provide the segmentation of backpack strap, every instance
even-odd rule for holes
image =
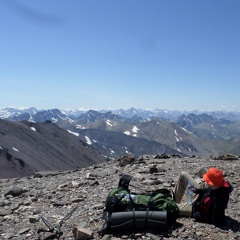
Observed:
[[[132,178],[132,176],[128,175],[122,175],[119,181],[118,188],[121,188],[127,190],[129,189],[129,184]]]

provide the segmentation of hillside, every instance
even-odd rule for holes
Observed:
[[[36,123],[26,121],[18,122],[13,122],[0,119],[0,178],[14,177],[18,177],[30,175],[35,171],[54,170],[70,170],[89,166],[94,163],[100,163],[106,161],[106,159],[89,146],[75,137],[75,136],[62,129],[56,125],[50,122]]]
[[[207,145],[205,141],[193,133],[181,127],[175,123],[164,121],[160,119],[153,119],[148,121],[136,122],[125,120],[118,121],[110,119],[104,118],[96,121],[81,122],[77,119],[71,122],[67,120],[56,123],[62,128],[66,130],[69,130],[74,133],[82,140],[87,142],[84,136],[91,140],[92,146],[96,146],[98,144],[104,146],[103,152],[100,148],[97,148],[100,152],[110,157],[112,154],[112,149],[115,153],[114,157],[119,157],[125,153],[118,148],[123,149],[125,146],[127,151],[132,153],[138,156],[144,154],[154,154],[163,153],[163,144],[167,149],[167,154],[173,154],[177,153],[183,156],[190,156],[194,155],[204,157],[212,155],[217,155],[218,153],[213,147],[214,145],[208,141]],[[122,143],[118,146],[114,143]],[[144,139],[146,144],[142,144]],[[132,146],[128,146],[130,142]],[[150,151],[151,148],[154,151]],[[113,138],[114,135],[114,142]]]
[[[240,147],[240,137],[236,138],[233,138],[223,141],[216,142],[216,149],[218,149],[219,155],[223,155],[227,152],[229,152],[235,155],[239,155]]]
[[[103,154],[112,158],[117,158],[126,154],[133,154],[136,156],[147,154],[160,154],[164,153],[169,154],[178,154],[179,152],[165,144],[162,144],[156,141],[147,140],[147,139],[130,136],[126,135],[127,134],[117,132],[101,130],[97,129],[78,129],[79,137],[77,137],[83,141],[86,141],[89,145]]]

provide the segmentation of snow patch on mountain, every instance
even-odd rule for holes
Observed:
[[[30,128],[34,131],[36,131],[36,128],[32,127]]]
[[[85,138],[87,142],[87,144],[91,145],[92,143],[89,137],[87,136],[85,136]]]
[[[213,125],[212,126],[211,124],[212,130],[217,131]]]
[[[73,132],[69,130],[67,130],[68,132],[76,136],[79,136],[79,133]]]
[[[76,128],[79,129],[85,129],[85,127],[83,127],[80,125],[76,125]]]
[[[13,150],[18,152],[20,151],[16,148],[12,147]]]
[[[74,120],[70,119],[72,118],[66,117],[66,118],[72,125],[74,122]]]
[[[132,131],[132,132],[136,133],[140,130],[135,126],[133,126]]]
[[[52,119],[51,117],[51,119],[53,123],[58,122],[58,119],[57,119],[53,117]]]
[[[183,130],[189,133],[192,133],[186,129],[182,127],[181,127]]]
[[[112,126],[112,125],[110,121],[111,120],[106,120],[106,124],[110,126],[111,128]]]
[[[114,152],[111,148],[110,150],[111,154],[114,154],[115,152],[115,150]]]

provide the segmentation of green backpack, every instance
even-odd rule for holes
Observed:
[[[104,229],[122,228],[126,227],[131,229],[136,228],[149,228],[149,227],[161,229],[171,228],[174,224],[179,214],[179,209],[177,205],[173,199],[171,191],[167,189],[163,188],[150,193],[134,193],[130,192],[129,187],[129,183],[132,177],[128,175],[123,175],[119,181],[118,187],[111,190],[108,195],[106,200],[104,214],[103,212],[103,217],[105,220],[105,224]]]

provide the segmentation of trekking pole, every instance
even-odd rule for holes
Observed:
[[[71,217],[71,216],[73,213],[78,207],[77,205],[76,207],[71,210],[59,223],[55,226],[55,229],[57,229],[61,227],[64,221]]]
[[[42,229],[38,229],[37,232],[38,234],[42,232],[49,232],[54,233],[43,239],[45,240],[56,239],[60,239],[60,238],[63,234],[63,232],[59,230],[65,220],[67,220],[78,207],[77,205],[76,207],[71,210],[66,216],[64,216],[60,222],[54,226],[45,219],[42,216],[41,218],[43,222],[48,228],[48,230]]]

